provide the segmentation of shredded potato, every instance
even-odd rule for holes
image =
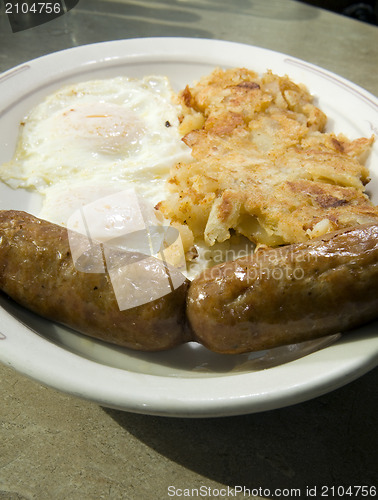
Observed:
[[[181,128],[185,143],[191,147],[193,160],[188,163],[176,165],[172,170],[168,183],[170,195],[157,206],[173,223],[186,226],[193,235],[193,240],[186,235],[185,241],[190,243],[201,240],[209,247],[227,240],[234,234],[243,235],[255,244],[273,246],[305,241],[339,228],[378,220],[378,208],[373,205],[365,192],[365,187],[369,180],[369,172],[363,163],[373,142],[373,137],[350,140],[343,136],[324,132],[327,120],[324,113],[314,105],[312,96],[304,86],[295,84],[286,76],[280,77],[269,71],[261,77],[245,68],[226,70],[217,69],[192,87],[187,86],[179,95],[183,110]]]

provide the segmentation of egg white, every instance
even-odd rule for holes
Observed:
[[[190,161],[190,149],[182,141],[178,131],[180,110],[173,102],[173,92],[167,77],[151,76],[138,80],[120,76],[112,79],[88,81],[68,86],[52,94],[34,108],[23,121],[14,158],[0,167],[0,178],[13,188],[24,188],[38,192],[45,197],[40,217],[64,225],[70,214],[81,205],[91,202],[101,197],[132,187],[153,205],[164,197],[165,183],[171,167],[179,161]]]

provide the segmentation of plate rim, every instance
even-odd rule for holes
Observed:
[[[99,381],[78,388],[77,384],[80,367],[84,364],[87,370],[94,375],[99,363],[70,352],[55,344],[24,325],[28,331],[27,337],[33,346],[37,337],[44,340],[37,346],[46,350],[71,368],[59,380],[50,359],[48,364],[41,369],[33,363],[25,365],[25,356],[19,352],[14,344],[15,338],[2,339],[0,332],[0,361],[42,384],[75,396],[93,401],[105,406],[128,411],[153,415],[185,417],[207,417],[239,415],[269,410],[302,402],[340,387],[366,373],[378,365],[378,337],[375,348],[364,354],[363,360],[358,357],[348,363],[343,370],[334,368],[333,378],[321,370],[317,377],[312,379],[312,386],[309,392],[308,381],[296,381],[291,370],[310,370],[306,361],[310,355],[315,364],[319,362],[318,357],[324,357],[324,349],[280,366],[291,377],[291,384],[278,394],[272,390],[256,392],[246,390],[242,393],[229,394],[222,397],[217,391],[217,385],[221,379],[247,380],[252,377],[264,379],[263,371],[228,375],[205,379],[209,391],[213,392],[213,397],[199,398],[197,387],[203,386],[205,378],[170,377],[132,372],[118,368],[100,364],[102,372],[106,372],[115,380],[121,383],[126,375],[134,384],[136,379],[154,388],[154,396],[147,402],[142,398],[123,393],[120,397],[103,387],[99,391]],[[41,56],[16,66],[0,74],[0,85],[12,83],[12,76],[22,75],[25,67],[39,70],[39,66],[48,64],[52,60],[69,58],[74,54],[80,54],[84,59],[94,51],[101,47],[101,53],[126,46],[134,50],[139,44],[139,55],[135,53],[128,55],[135,61],[140,57],[150,58],[155,55],[145,51],[151,42],[155,52],[161,54],[162,46],[168,44],[175,47],[170,57],[172,61],[180,55],[180,43],[195,45],[199,47],[204,44],[219,49],[221,46],[248,51],[254,50],[280,58],[284,57],[320,72],[350,88],[378,108],[378,98],[363,88],[330,71],[292,56],[261,47],[243,43],[212,39],[176,37],[147,37],[99,42],[65,49]],[[12,327],[21,322],[0,306],[0,323]],[[334,353],[340,353],[346,341],[345,337],[327,349],[326,361],[333,362],[327,357]],[[192,397],[179,397],[183,387],[188,390],[188,385],[196,388]],[[77,67],[93,67],[100,62],[92,59],[81,64]],[[167,385],[177,391],[173,398],[168,392]],[[192,48],[188,48],[187,57],[195,58]],[[123,57],[119,55],[102,61],[115,61]],[[347,333],[348,341],[353,337],[354,333]],[[46,376],[51,375],[51,384]]]

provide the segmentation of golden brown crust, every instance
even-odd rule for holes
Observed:
[[[325,133],[326,116],[313,102],[313,98],[303,86],[297,85],[287,77],[280,77],[269,72],[261,77],[243,67],[227,70],[217,69],[191,87],[186,87],[181,96],[184,113],[182,126],[185,133],[184,142],[192,148],[193,161],[174,166],[168,183],[170,195],[158,205],[168,219],[188,226],[197,241],[203,241],[209,246],[225,241],[236,231],[255,243],[273,246],[307,241],[319,235],[352,225],[378,221],[378,208],[373,205],[365,193],[365,187],[369,181],[369,171],[363,164],[374,138],[348,139],[341,134]]]

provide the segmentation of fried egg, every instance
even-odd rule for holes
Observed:
[[[173,92],[167,78],[162,76],[149,76],[142,79],[134,79],[120,76],[112,79],[87,81],[67,86],[50,95],[33,109],[23,120],[14,158],[0,167],[0,178],[13,188],[25,188],[43,194],[43,207],[39,216],[56,223],[64,224],[71,213],[80,206],[130,187],[138,191],[154,205],[164,196],[165,183],[171,167],[178,162],[187,162],[191,157],[190,148],[183,143],[178,130],[180,109],[173,101]]]

